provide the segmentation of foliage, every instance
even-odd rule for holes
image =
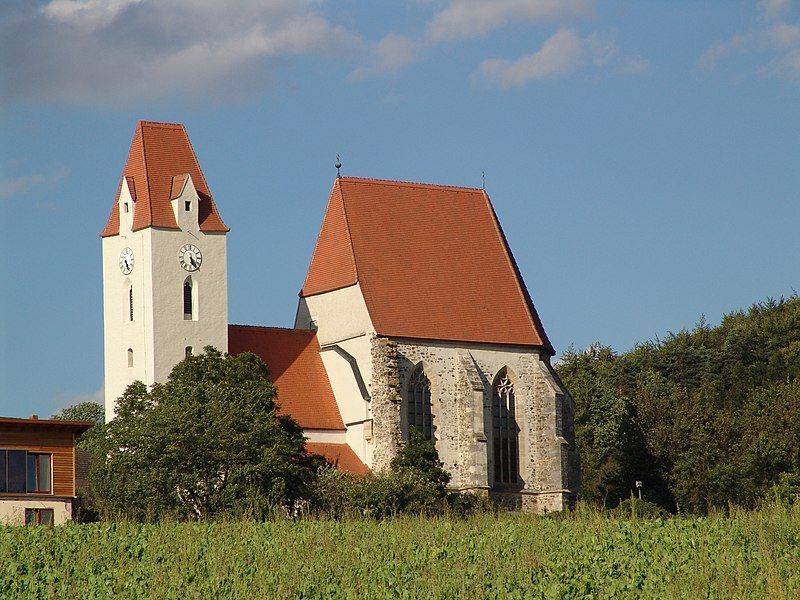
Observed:
[[[188,357],[174,368],[166,382],[156,384],[149,390],[140,381],[131,384],[118,402],[116,418],[106,426],[101,457],[92,467],[90,479],[94,503],[104,517],[122,517],[136,520],[157,519],[169,515],[182,519],[203,519],[226,512],[264,516],[275,507],[290,504],[301,496],[320,461],[305,454],[302,430],[290,417],[276,416],[275,389],[269,381],[267,367],[251,352],[229,357],[208,346],[203,354]]]
[[[0,527],[0,598],[404,598],[642,598],[754,598],[785,599],[800,597],[800,509],[775,507],[761,512],[737,514],[735,518],[720,516],[650,520],[614,519],[594,511],[580,510],[557,519],[515,514],[481,515],[464,520],[407,516],[378,522],[370,519],[340,522],[316,519],[188,523],[161,522],[157,524],[105,523],[59,527]]]
[[[78,403],[64,408],[58,413],[54,414],[51,418],[57,420],[66,420],[90,422],[96,423],[96,425],[79,436],[76,443],[77,447],[93,454],[98,454],[104,432],[105,412],[103,406],[95,402],[87,401]]]
[[[667,518],[671,516],[669,512],[657,504],[636,498],[628,498],[620,503],[616,508],[611,511],[614,516],[622,518],[643,519],[650,519]]]
[[[312,487],[309,510],[314,514],[340,519],[367,516],[381,519],[402,514],[427,515],[451,514],[464,516],[492,509],[488,500],[476,495],[446,490],[451,476],[444,468],[433,442],[424,438],[417,430],[412,428],[407,443],[392,461],[390,472],[357,476],[343,473],[329,467],[322,469]]]
[[[391,470],[396,471],[416,471],[425,479],[432,483],[443,491],[450,480],[451,476],[444,468],[443,462],[440,460],[433,440],[426,439],[416,428],[410,426],[408,441],[391,462]]]
[[[105,412],[103,406],[96,402],[87,401],[85,402],[80,402],[62,409],[59,413],[52,415],[52,418],[58,420],[69,420],[76,421],[93,422],[97,424],[105,424]]]
[[[568,352],[557,371],[575,400],[575,429],[582,462],[584,499],[613,506],[630,495],[635,480],[643,481],[645,498],[671,510],[702,513],[734,506],[753,507],[766,498],[783,473],[800,471],[800,299],[768,301],[725,316],[718,327],[710,327],[703,320],[693,329],[640,345],[625,354],[617,354],[607,347],[596,345],[583,352]]]

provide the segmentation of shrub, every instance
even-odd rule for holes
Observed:
[[[634,498],[630,498],[621,502],[617,507],[610,511],[612,515],[620,518],[649,519],[667,518],[672,515],[662,507],[646,500],[641,500]]]

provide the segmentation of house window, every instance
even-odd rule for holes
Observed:
[[[133,367],[134,360],[133,351],[130,347],[127,351],[127,363],[129,368]]]
[[[193,352],[192,346],[186,346],[185,349],[185,357],[187,358],[191,356],[192,356]]]
[[[184,283],[183,292],[183,304],[184,320],[192,320],[194,316],[193,309],[193,294],[191,278],[187,278]]]
[[[26,493],[26,456],[27,452],[24,450],[0,450],[0,493]]]
[[[407,420],[409,428],[413,427],[419,431],[426,439],[433,439],[433,433],[431,403],[430,381],[425,374],[421,364],[413,372],[409,383],[407,407]]]
[[[51,464],[52,458],[50,454],[32,453],[27,453],[27,492],[32,493],[51,493]]]
[[[492,439],[493,483],[498,484],[514,485],[518,483],[518,429],[515,417],[515,397],[513,384],[505,369],[498,374],[493,390],[492,411]]]
[[[54,523],[54,513],[53,509],[29,508],[25,508],[25,525],[45,525],[52,526]]]
[[[30,453],[24,450],[17,450],[5,449],[0,451],[0,493],[52,493],[52,455],[43,453]]]
[[[188,200],[184,202],[185,211],[189,212],[190,210],[191,212],[191,201]]]

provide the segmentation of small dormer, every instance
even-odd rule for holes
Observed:
[[[131,175],[123,178],[120,188],[120,193],[118,201],[119,213],[120,233],[124,234],[132,230],[135,207],[136,193],[134,179]]]
[[[180,229],[186,231],[197,231],[199,228],[199,196],[192,179],[191,175],[187,174],[173,176],[171,184],[170,199],[177,224]]]

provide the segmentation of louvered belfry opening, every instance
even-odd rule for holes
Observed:
[[[408,392],[407,413],[409,430],[412,427],[418,431],[427,439],[433,439],[430,381],[424,372],[421,363],[412,374],[409,384]]]
[[[515,399],[513,383],[505,369],[498,375],[493,389],[492,418],[493,483],[503,485],[514,485],[519,483],[518,466],[518,428],[515,417]]]

